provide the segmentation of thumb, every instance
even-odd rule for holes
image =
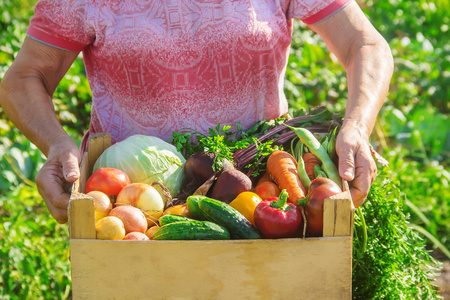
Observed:
[[[354,179],[355,175],[355,161],[353,151],[349,148],[348,151],[344,151],[340,153],[339,158],[339,173],[340,177],[347,181],[351,181]]]
[[[62,160],[62,165],[64,177],[66,181],[70,182],[74,182],[78,179],[80,175],[79,164],[79,160],[78,156],[73,153],[69,152],[63,161]]]

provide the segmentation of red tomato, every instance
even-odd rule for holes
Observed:
[[[131,183],[130,179],[126,173],[118,169],[105,167],[99,169],[90,176],[86,183],[85,193],[89,193],[91,191],[100,191],[104,193],[109,196],[117,196],[122,189],[122,188]]]
[[[275,183],[271,181],[264,181],[264,182],[257,184],[257,185],[254,190],[255,190],[255,193],[259,195],[263,200],[265,200],[271,197],[278,197],[281,191],[280,190],[276,183]]]
[[[306,204],[305,217],[306,215],[307,225],[306,230],[310,235],[315,236],[321,236],[323,231],[323,213],[324,199],[328,198],[336,194],[341,193],[341,190],[339,186],[331,180],[326,180],[318,178],[313,180],[310,187],[310,191],[308,195],[308,199]]]
[[[331,188],[336,189],[340,189],[340,187],[332,180],[328,178],[324,177],[320,177],[313,180],[310,185],[309,190],[310,193],[319,186],[322,185],[326,185],[330,186],[330,190]]]

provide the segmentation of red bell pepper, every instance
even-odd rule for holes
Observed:
[[[287,191],[283,189],[278,197],[271,197],[259,203],[254,212],[254,219],[257,229],[262,233],[265,238],[285,238],[294,237],[297,233],[301,223],[302,219],[300,208],[296,205],[292,203],[287,203],[288,195]]]

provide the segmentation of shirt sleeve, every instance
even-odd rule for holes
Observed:
[[[287,14],[287,18],[299,19],[308,25],[313,24],[325,19],[334,14],[343,8],[353,0],[291,0],[288,7]]]
[[[36,5],[34,15],[30,21],[27,31],[27,36],[51,46],[70,51],[77,52],[82,51],[85,47],[93,42],[95,38],[95,33],[93,29],[87,22],[87,9],[85,0],[40,0]]]

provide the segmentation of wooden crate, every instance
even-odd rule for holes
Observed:
[[[347,186],[344,192],[324,201],[324,238],[308,238],[212,241],[112,241],[96,240],[93,199],[82,193],[86,181],[98,156],[111,144],[109,135],[95,135],[90,139],[87,153],[83,156],[80,180],[74,185],[69,206],[70,249],[73,299],[266,299],[351,299],[352,238],[354,209]]]

